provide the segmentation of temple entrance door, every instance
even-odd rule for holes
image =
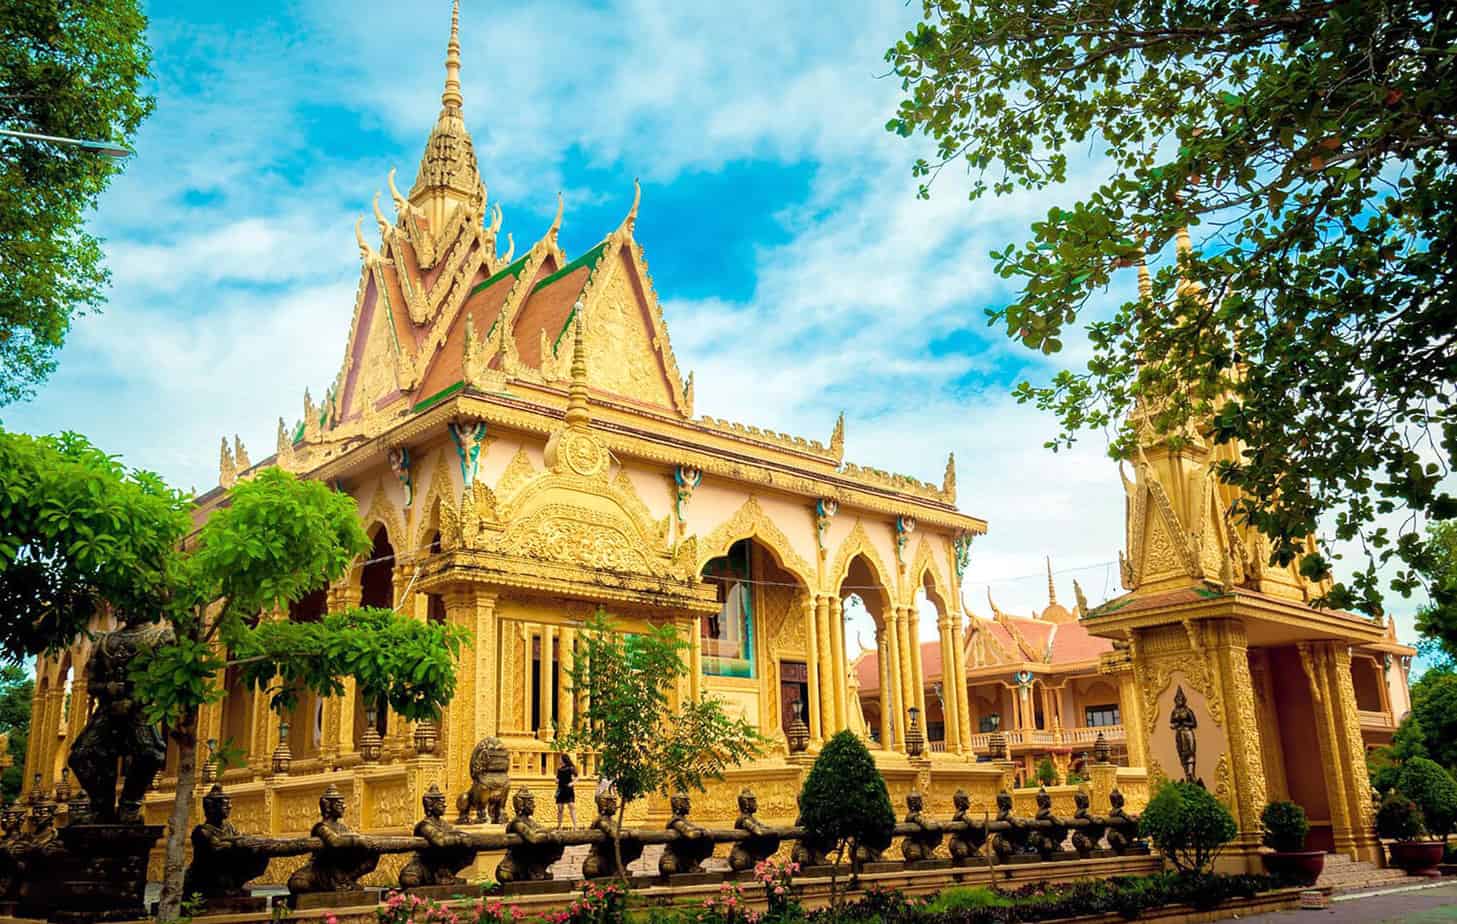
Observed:
[[[801,716],[806,722],[808,718],[808,670],[805,662],[783,661],[780,666],[781,689],[780,693],[781,713],[781,727],[786,734],[794,717],[794,701],[803,704]]]

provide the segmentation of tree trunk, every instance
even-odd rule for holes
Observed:
[[[621,844],[621,832],[625,816],[626,800],[619,799],[619,809],[616,830],[614,834],[613,843],[615,858],[615,863],[618,873],[618,877],[626,889],[629,883],[629,876],[622,859]]]
[[[185,853],[196,779],[197,728],[198,710],[193,708],[184,713],[171,735],[178,747],[178,770],[174,804],[166,834],[164,871],[157,920],[161,922],[178,921],[182,917]]]

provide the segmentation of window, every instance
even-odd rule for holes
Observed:
[[[979,733],[989,733],[998,730],[1000,723],[1000,713],[990,713],[979,718]]]
[[[1086,727],[1097,727],[1112,726],[1121,724],[1120,707],[1116,704],[1107,705],[1089,706],[1085,708]]]
[[[725,556],[710,560],[704,567],[703,578],[717,586],[720,613],[703,617],[701,621],[702,657],[704,672],[710,675],[745,678],[755,677],[753,654],[753,591],[751,573],[750,544],[746,539],[733,544]]]

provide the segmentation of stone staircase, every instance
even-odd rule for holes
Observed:
[[[1316,883],[1316,888],[1327,889],[1336,895],[1369,889],[1382,888],[1427,881],[1417,877],[1413,877],[1396,868],[1381,868],[1369,862],[1353,860],[1345,854],[1326,854],[1324,870]]]

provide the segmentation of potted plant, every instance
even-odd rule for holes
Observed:
[[[1412,875],[1439,876],[1437,866],[1442,861],[1443,841],[1424,837],[1425,831],[1420,810],[1414,802],[1398,791],[1393,791],[1383,800],[1376,819],[1377,836],[1387,842],[1388,862]]]
[[[1305,850],[1306,839],[1310,828],[1304,808],[1288,800],[1268,803],[1262,813],[1263,844],[1273,852],[1262,855],[1262,861],[1269,875],[1306,885],[1313,885],[1323,871],[1325,852]]]

